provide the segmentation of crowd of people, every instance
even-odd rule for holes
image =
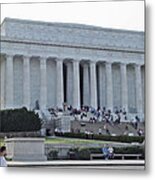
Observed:
[[[64,112],[69,114],[70,115],[75,117],[80,116],[80,120],[82,120],[86,119],[93,123],[105,121],[104,122],[116,123],[118,124],[122,121],[128,121],[132,122],[136,130],[136,127],[137,123],[141,121],[139,117],[137,115],[129,119],[125,108],[121,108],[115,107],[113,111],[110,110],[105,107],[98,107],[96,110],[94,107],[90,106],[84,106],[84,105],[79,109],[72,107],[73,106],[66,103],[63,103],[63,108],[56,107],[54,108],[48,108],[48,110],[53,116],[57,117],[59,112]],[[35,109],[39,110],[40,108],[40,107],[38,99],[35,103]],[[89,113],[92,115],[88,116],[88,114]]]
[[[58,112],[68,112],[68,114],[73,116],[80,115],[80,119],[83,120],[83,119],[88,117],[88,113],[92,114],[91,115],[91,117],[89,119],[90,122],[101,122],[99,121],[113,122],[118,123],[122,120],[120,119],[127,120],[127,113],[125,109],[123,108],[122,110],[120,107],[120,109],[116,107],[113,112],[105,107],[99,107],[96,109],[90,106],[83,106],[79,109],[74,108],[70,105],[64,105],[64,106],[63,110],[62,108],[55,107],[57,108],[50,108],[48,109],[50,113],[55,115],[56,117],[58,114]],[[139,119],[137,115],[135,118],[137,122],[141,120]]]
[[[129,119],[125,108],[121,108],[115,107],[113,111],[110,110],[105,107],[98,107],[96,110],[94,107],[90,106],[85,106],[83,105],[80,109],[74,108],[73,109],[72,105],[68,105],[67,103],[63,103],[63,108],[56,107],[54,108],[48,108],[48,110],[50,113],[52,115],[56,117],[57,117],[59,112],[64,112],[69,114],[70,115],[75,117],[80,116],[80,120],[84,120],[86,119],[93,123],[100,122],[107,122],[119,124],[122,121],[128,121],[132,122],[136,129],[136,126],[139,121],[140,123],[140,119],[137,115]],[[39,101],[37,100],[35,103],[35,109],[40,109]],[[89,116],[88,117],[88,112],[91,115]]]
[[[133,128],[137,130],[137,134],[140,136],[144,135],[144,131],[141,127],[139,130],[138,125],[138,123],[141,121],[139,117],[136,115],[129,118],[128,115],[128,114],[125,109],[126,108],[119,108],[115,107],[113,111],[110,110],[105,107],[99,107],[96,109],[90,106],[83,106],[79,109],[74,108],[70,105],[64,104],[63,109],[59,108],[50,108],[48,109],[50,113],[51,114],[55,117],[58,117],[59,112],[62,112],[74,117],[76,121],[77,120],[86,121],[91,123],[104,122],[111,125],[116,125],[122,123],[120,122],[125,122],[130,123],[133,127]],[[128,127],[125,128],[126,132],[128,131]],[[106,127],[105,130],[107,130],[107,134],[109,134],[108,130]],[[100,132],[99,133],[100,135]]]
[[[107,122],[111,122],[120,123],[121,119],[127,120],[126,113],[125,109],[121,110],[123,109],[118,110],[116,107],[116,109],[113,113],[111,110],[107,109],[104,107],[100,108],[99,106],[97,109],[90,107],[84,107],[86,106],[82,107],[81,112],[81,119],[83,119],[83,117],[87,117],[87,113],[89,112],[91,113],[91,117],[90,117],[89,121],[93,123],[98,122],[103,122],[101,121]]]
[[[126,122],[128,121],[132,122],[135,127],[139,121],[140,123],[140,119],[137,115],[130,117],[130,119],[129,120],[128,115],[125,109],[126,108],[121,108],[115,107],[113,111],[110,110],[105,107],[99,107],[96,109],[90,106],[83,106],[79,109],[74,108],[70,105],[66,105],[66,107],[64,107],[64,111],[68,111],[69,115],[71,115],[76,117],[76,115],[80,116],[80,120],[84,120],[86,119],[93,123],[100,122],[104,122],[118,124],[122,121]],[[57,112],[59,111],[57,110],[56,110]]]

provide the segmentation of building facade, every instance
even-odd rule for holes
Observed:
[[[113,111],[116,108],[123,108],[130,113],[144,114],[144,71],[145,67],[144,58],[144,32],[110,29],[85,25],[61,23],[50,23],[26,20],[14,19],[6,18],[1,25],[1,34],[0,85],[0,108],[3,109],[25,107],[32,110],[35,106],[36,102],[39,102],[40,108],[44,109],[52,107],[57,107],[62,108],[64,101],[75,108],[79,108],[83,105],[91,106],[95,108],[100,107],[105,107]]]

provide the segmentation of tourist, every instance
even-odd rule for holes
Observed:
[[[110,145],[108,149],[109,155],[109,159],[113,159],[114,155],[114,150],[112,146]]]
[[[4,146],[3,145],[0,149],[0,167],[7,167],[7,163],[5,158],[6,154],[6,147]]]
[[[99,135],[102,135],[102,129],[100,127],[98,130]]]
[[[137,132],[139,136],[145,135],[144,134],[144,133],[142,129],[138,129],[138,132]]]
[[[102,147],[102,152],[104,156],[105,160],[108,160],[109,156],[109,152],[108,147],[105,143],[103,149]]]
[[[85,131],[85,136],[87,140],[88,138],[89,133],[86,129]]]
[[[91,139],[94,139],[94,135],[93,131],[91,131],[89,132]]]

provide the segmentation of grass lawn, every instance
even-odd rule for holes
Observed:
[[[78,144],[76,145],[81,144],[101,144],[110,143],[106,141],[95,140],[91,140],[87,139],[89,140],[84,139],[74,138],[64,138],[64,137],[62,138],[58,137],[58,138],[56,137],[54,138],[46,138],[45,143],[54,144],[76,144],[74,145]],[[0,138],[0,146],[3,146],[4,144],[4,139],[2,138]]]
[[[96,140],[86,139],[74,138],[70,138],[58,137],[54,137],[52,138],[47,138],[45,139],[45,143],[50,144],[69,144],[78,145],[82,144],[80,145],[89,144],[99,145],[108,144],[116,144],[118,143],[123,144],[125,143],[115,142],[110,141]],[[4,139],[2,138],[0,138],[0,146],[3,146],[4,144]]]
[[[76,144],[74,145],[83,144],[102,144],[109,143],[111,142],[105,141],[95,140],[91,140],[87,139],[86,141],[86,139],[72,138],[59,138],[55,137],[57,138],[46,138],[45,143],[54,144]]]
[[[0,147],[4,145],[4,139],[2,138],[0,138]]]

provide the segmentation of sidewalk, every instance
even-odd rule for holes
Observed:
[[[92,168],[109,169],[127,169],[140,170],[144,170],[145,168],[145,161],[143,160],[98,160],[86,161],[68,160],[59,160],[55,161],[44,161],[26,162],[22,162],[12,161],[8,162],[8,167],[44,167],[61,168]]]

